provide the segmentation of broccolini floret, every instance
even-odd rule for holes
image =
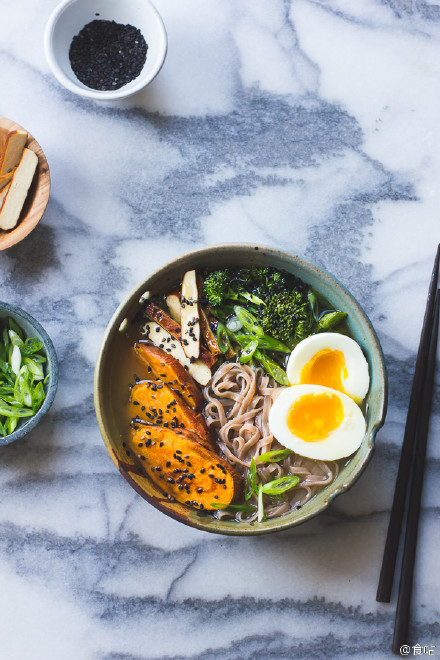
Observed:
[[[311,333],[313,328],[313,319],[310,305],[308,300],[307,293],[295,290],[283,290],[267,297],[265,306],[260,306],[257,311],[257,316],[266,334],[283,342],[288,342],[294,339],[303,339]]]
[[[208,302],[212,306],[217,307],[225,303],[230,286],[230,275],[227,270],[217,270],[210,273],[204,280],[203,292]]]
[[[250,304],[266,334],[282,342],[287,342],[305,337],[312,332],[313,318],[308,296],[309,287],[304,283],[286,272],[280,271],[268,266],[251,268],[231,269],[212,271],[204,280],[204,294],[211,306],[218,308],[224,305],[230,305],[232,301],[238,301],[242,304]]]

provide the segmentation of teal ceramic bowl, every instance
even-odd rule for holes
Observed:
[[[326,509],[336,496],[348,490],[363,472],[372,456],[376,432],[384,423],[387,399],[387,384],[384,360],[379,341],[369,320],[359,304],[340,282],[326,272],[300,257],[262,246],[234,244],[205,248],[185,255],[164,266],[141,282],[116,311],[107,328],[96,364],[94,391],[96,415],[103,439],[112,459],[124,478],[148,502],[167,515],[190,526],[209,532],[232,535],[254,535],[283,530],[307,521]],[[279,517],[252,523],[219,520],[178,503],[167,500],[146,474],[139,474],[139,468],[128,459],[121,446],[127,423],[122,412],[127,402],[127,385],[131,376],[132,365],[127,365],[129,328],[142,307],[144,293],[163,294],[173,289],[181,279],[185,271],[196,268],[219,268],[229,266],[256,266],[269,265],[290,272],[309,284],[336,308],[347,312],[350,332],[360,345],[369,363],[371,382],[366,401],[366,433],[361,446],[342,469],[332,484],[320,491],[300,509]]]
[[[5,437],[0,437],[0,446],[6,445],[22,438],[34,429],[41,421],[48,411],[54,399],[58,383],[58,361],[52,341],[40,323],[25,311],[13,305],[4,302],[0,302],[0,321],[2,325],[5,320],[10,316],[23,330],[26,337],[36,337],[43,342],[43,346],[42,351],[45,355],[47,359],[45,366],[45,372],[50,374],[48,379],[44,386],[46,395],[42,405],[34,416],[22,419],[19,423],[15,431]]]

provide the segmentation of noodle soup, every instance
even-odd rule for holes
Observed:
[[[320,490],[331,484],[365,435],[365,421],[358,419],[356,428],[344,429],[352,413],[350,404],[360,411],[368,388],[368,366],[359,347],[348,335],[345,310],[337,310],[302,280],[284,271],[269,267],[187,271],[176,287],[148,300],[130,331],[130,369],[133,376],[126,394],[129,402],[126,407],[127,433],[124,444],[127,455],[133,453],[139,467],[162,491],[169,502],[177,501],[206,515],[248,523],[283,516],[302,507]],[[277,404],[296,391],[296,401],[277,416]],[[310,353],[310,338],[318,337],[319,349]],[[296,429],[289,427],[292,411],[296,411]],[[299,442],[299,452],[290,448],[292,438]],[[350,438],[347,449],[344,434]]]

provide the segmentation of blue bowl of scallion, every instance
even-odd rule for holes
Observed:
[[[0,446],[9,444],[25,436],[37,426],[49,409],[54,399],[58,382],[58,363],[53,343],[44,328],[28,313],[12,304],[0,302]]]

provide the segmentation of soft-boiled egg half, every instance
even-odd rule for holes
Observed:
[[[344,393],[358,403],[363,400],[369,390],[369,373],[368,364],[359,345],[351,338],[343,334],[329,332],[313,335],[301,341],[294,349],[289,358],[286,371],[288,379],[291,384],[312,384],[325,386]]]
[[[279,396],[271,407],[269,414],[269,427],[271,432],[280,443],[301,456],[321,460],[337,460],[351,455],[359,448],[365,435],[366,425],[362,412],[356,403],[348,396],[334,389],[320,385],[305,384],[288,386]]]

